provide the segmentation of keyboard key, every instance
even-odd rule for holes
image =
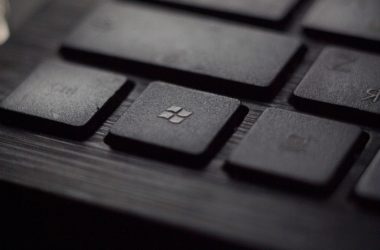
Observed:
[[[310,31],[326,33],[346,37],[362,40],[368,42],[373,42],[380,46],[380,0],[322,0],[316,2],[307,16],[304,22],[304,27]]]
[[[0,105],[3,115],[18,125],[55,133],[61,133],[66,136],[71,137],[86,137],[94,129],[98,126],[105,114],[111,111],[121,100],[130,88],[130,84],[125,84],[127,79],[124,76],[99,70],[73,64],[66,63],[53,59],[43,63],[17,88],[7,97],[2,101]]]
[[[265,111],[259,118],[250,131],[230,157],[228,161],[228,166],[231,170],[260,173],[266,176],[279,178],[297,183],[302,183],[316,187],[324,187],[330,184],[336,175],[337,171],[343,164],[347,156],[362,133],[359,127],[289,111],[270,108]]]
[[[238,16],[265,20],[278,23],[284,21],[299,1],[300,0],[284,0],[280,1],[276,0],[237,0],[231,1],[209,0],[155,0],[158,2],[166,3],[194,8],[198,8],[204,10],[210,11],[223,14],[232,14]]]
[[[334,105],[352,110],[359,110],[369,114],[380,115],[380,83],[378,79],[380,79],[380,57],[378,56],[350,50],[335,48],[328,48],[323,51],[319,57],[295,91],[294,95],[302,101],[310,101],[325,104]]]
[[[297,39],[281,35],[217,21],[212,19],[204,19],[195,17],[185,13],[161,9],[142,5],[115,2],[102,5],[85,20],[71,35],[65,43],[65,52],[68,47],[70,52],[85,52],[93,57],[94,55],[103,58],[113,58],[122,59],[126,63],[133,63],[140,67],[147,66],[154,66],[164,70],[169,69],[170,73],[176,72],[180,75],[187,73],[218,79],[219,84],[223,80],[240,83],[244,86],[254,86],[263,88],[270,87],[299,49],[301,45]],[[145,74],[153,71],[148,67]],[[201,83],[206,84],[209,78]],[[229,91],[235,85],[230,85]]]
[[[361,178],[357,186],[356,187],[356,193],[360,198],[371,201],[380,202],[380,151],[379,151],[370,165]]]
[[[190,159],[199,160],[204,158],[216,145],[220,140],[218,139],[225,128],[234,128],[231,124],[236,122],[241,113],[239,108],[241,103],[238,100],[173,85],[161,82],[155,82],[150,84],[143,93],[133,104],[112,128],[106,140],[111,146],[122,149],[139,150],[149,156],[154,156],[155,151],[160,157],[165,153],[174,153],[165,158],[169,160],[177,160]]]

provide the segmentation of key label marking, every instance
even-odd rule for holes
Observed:
[[[291,134],[287,136],[285,141],[284,142],[281,146],[283,148],[289,151],[296,152],[300,152],[305,151],[308,145],[311,140],[310,138],[306,137],[296,134]]]
[[[367,95],[368,96],[366,96],[362,99],[363,101],[370,100],[373,102],[371,103],[377,103],[379,101],[380,97],[380,89],[369,89],[366,91]]]
[[[177,106],[171,106],[168,108],[160,114],[157,117],[165,119],[174,124],[178,124],[182,123],[182,122],[193,114],[192,112],[188,111],[181,107]]]

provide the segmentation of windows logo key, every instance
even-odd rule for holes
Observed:
[[[182,122],[193,114],[192,112],[188,111],[181,107],[177,106],[172,106],[168,108],[160,114],[157,117],[165,119],[174,124],[178,124],[182,123]]]

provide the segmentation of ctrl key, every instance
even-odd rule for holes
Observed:
[[[126,84],[127,78],[121,75],[107,72],[61,61],[57,59],[51,59],[39,65],[35,71],[18,87],[0,103],[0,109],[2,116],[2,120],[12,125],[38,131],[46,132],[76,139],[83,139],[94,133],[98,126],[106,119],[108,114],[122,101],[131,88],[131,84]]]

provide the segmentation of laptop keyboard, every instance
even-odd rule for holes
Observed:
[[[167,0],[125,1],[101,1],[67,32],[56,31],[63,34],[55,51],[51,42],[38,50],[51,52],[52,58],[45,60],[20,82],[4,81],[0,105],[1,117],[0,140],[0,163],[13,166],[4,156],[13,149],[1,150],[14,139],[26,148],[36,143],[35,149],[64,155],[55,166],[53,156],[49,164],[36,162],[20,180],[10,167],[0,173],[1,179],[26,185],[103,206],[136,213],[144,217],[226,239],[243,246],[279,249],[354,249],[366,241],[364,249],[376,249],[380,227],[378,208],[380,201],[379,137],[380,69],[380,0],[329,0],[301,1],[250,0],[218,1],[214,0],[178,1]],[[70,187],[59,186],[65,182],[56,181],[52,187],[43,182],[25,180],[26,176],[37,176],[40,165],[41,170],[60,173],[53,178],[70,178]],[[73,3],[66,9],[87,8],[78,3]],[[59,19],[55,25],[63,29],[65,21]],[[29,162],[20,155],[21,168]],[[75,179],[74,172],[79,170],[81,178]],[[12,40],[2,48],[12,48]],[[142,191],[137,196],[128,189]],[[355,239],[356,228],[362,232]],[[333,219],[338,216],[340,220],[334,224]],[[332,236],[325,240],[323,234]]]

